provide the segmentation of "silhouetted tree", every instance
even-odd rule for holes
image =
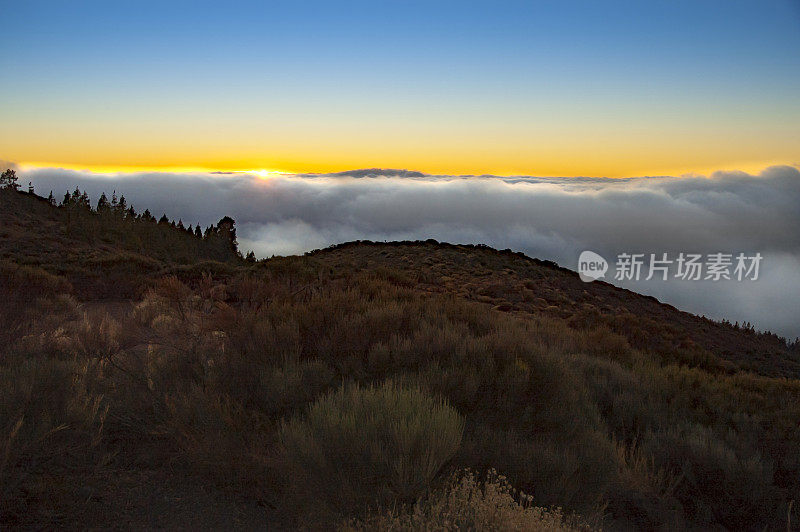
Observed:
[[[7,169],[0,176],[0,187],[8,189],[19,190],[18,179],[15,170]]]
[[[115,209],[115,211],[120,217],[124,217],[126,213],[127,207],[127,203],[125,198],[124,195],[121,195]]]
[[[226,241],[230,250],[236,253],[237,251],[238,244],[236,236],[235,222],[230,216],[225,216],[217,223],[217,231]]]
[[[48,203],[49,203],[54,206],[56,205],[56,201],[52,190],[51,190],[47,199]]]
[[[195,233],[194,233],[197,238],[203,238],[203,236],[201,228],[199,224],[199,222],[195,228]]]
[[[100,214],[106,214],[110,211],[110,207],[107,196],[104,191],[98,199],[96,210]]]
[[[169,220],[166,215],[167,214],[163,214],[161,218],[158,221],[159,224],[169,224]]]

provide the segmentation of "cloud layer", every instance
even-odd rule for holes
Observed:
[[[579,252],[589,248],[613,262],[619,253],[760,253],[764,256],[759,281],[695,282],[677,280],[628,282],[624,286],[652,295],[688,311],[719,318],[751,322],[793,338],[800,334],[800,172],[795,167],[771,167],[757,176],[736,172],[719,172],[710,176],[654,177],[628,179],[467,176],[435,176],[401,170],[374,169],[328,174],[279,175],[265,179],[247,174],[192,174],[146,173],[105,175],[50,168],[22,171],[20,181],[32,181],[40,194],[53,190],[57,197],[77,185],[95,198],[103,191],[122,193],[139,211],[148,208],[157,216],[164,212],[187,223],[210,225],[226,214],[236,218],[241,249],[253,249],[258,256],[294,254],[353,239],[391,240],[432,238],[455,243],[483,243],[500,248],[511,248],[576,269]]]

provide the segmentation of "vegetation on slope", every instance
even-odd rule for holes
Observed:
[[[448,529],[440,521],[444,512],[465,525],[493,522],[528,530],[540,522],[563,527],[645,528],[722,527],[738,529],[786,528],[792,502],[800,496],[800,390],[789,346],[773,337],[705,321],[606,285],[572,285],[570,274],[551,265],[492,250],[422,243],[395,245],[353,244],[314,254],[255,262],[178,262],[111,239],[94,244],[69,232],[61,209],[44,204],[40,213],[25,202],[39,201],[17,192],[3,198],[1,298],[0,390],[0,522],[11,525],[113,526],[159,522],[137,499],[126,501],[125,478],[158,478],[162,471],[182,481],[181,493],[201,500],[206,489],[230,498],[237,508],[258,508],[281,517],[283,526],[413,529]],[[101,298],[102,271],[93,278],[92,260],[124,252],[153,261],[154,267],[135,271],[125,297]],[[344,504],[330,487],[345,485],[352,495]],[[505,477],[479,479],[493,469]],[[748,349],[759,357],[747,362]]]

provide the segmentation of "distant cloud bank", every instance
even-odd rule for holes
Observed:
[[[258,256],[294,254],[354,239],[392,240],[433,238],[454,243],[484,243],[497,248],[510,248],[575,269],[580,251],[591,249],[612,261],[619,253],[761,253],[764,257],[758,282],[641,281],[624,283],[626,287],[655,296],[682,309],[716,318],[747,321],[793,338],[800,335],[800,171],[792,166],[770,167],[757,176],[739,172],[718,172],[710,176],[648,177],[627,179],[467,176],[439,176],[401,170],[368,169],[332,174],[278,175],[264,179],[250,174],[185,174],[161,173],[99,174],[53,168],[22,170],[20,182],[32,181],[38,193],[46,194],[52,189],[58,198],[77,185],[95,198],[102,192],[116,190],[140,211],[147,208],[157,216],[163,213],[187,223],[209,225],[227,214],[236,218],[241,249],[253,249]]]

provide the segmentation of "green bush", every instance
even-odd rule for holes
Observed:
[[[354,384],[347,384],[321,398],[309,408],[304,418],[296,417],[281,427],[280,439],[291,481],[306,495],[313,495],[319,502],[329,505],[331,510],[341,512],[356,512],[374,505],[389,505],[399,502],[411,502],[426,490],[436,474],[458,449],[464,428],[463,418],[444,401],[427,395],[417,388],[403,388],[389,381],[380,386],[361,387]]]

